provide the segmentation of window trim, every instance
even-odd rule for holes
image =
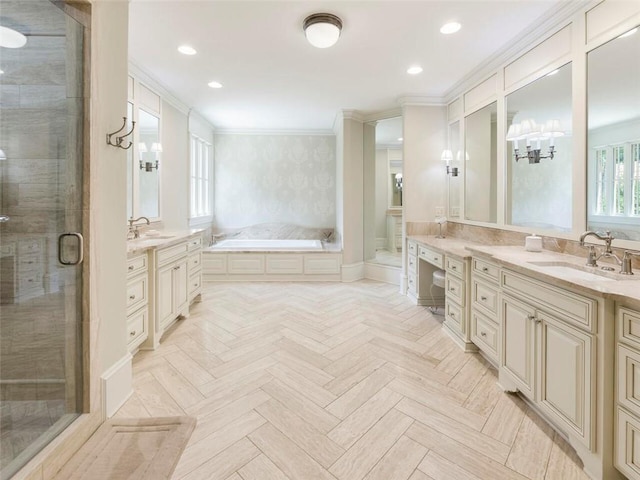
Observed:
[[[189,142],[189,225],[193,226],[212,222],[214,217],[213,184],[214,186],[214,155],[213,144],[195,134],[190,133]],[[206,191],[205,198],[194,199],[194,183],[197,189],[201,189],[196,195],[203,191],[202,187],[202,183],[206,183]],[[206,177],[202,176],[201,170],[204,165],[202,158],[202,152],[207,152],[206,159],[207,168]],[[207,209],[203,212],[194,213],[194,202],[200,202],[201,206],[195,205],[195,209],[201,208],[203,203],[207,202]],[[197,170],[195,176],[193,169]]]

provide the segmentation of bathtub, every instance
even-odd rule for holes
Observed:
[[[323,251],[323,246],[321,240],[289,239],[225,239],[205,249],[205,251],[252,251],[269,252],[292,251],[298,252],[303,251]]]
[[[341,281],[342,252],[334,246],[327,249],[320,240],[300,239],[232,239],[223,240],[203,250],[203,282],[228,281]]]

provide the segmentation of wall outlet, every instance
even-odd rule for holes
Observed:
[[[443,207],[435,207],[435,216],[444,216],[445,214],[445,208]]]

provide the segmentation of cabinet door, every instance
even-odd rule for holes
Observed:
[[[502,356],[501,367],[515,383],[522,393],[534,399],[535,361],[535,347],[536,343],[535,330],[535,309],[504,294],[501,301],[502,329]]]
[[[158,270],[157,279],[156,302],[157,308],[156,315],[158,327],[173,317],[174,311],[173,280],[173,271],[174,265],[170,264]]]
[[[541,320],[540,343],[540,379],[539,398],[540,406],[557,420],[565,424],[590,448],[592,381],[592,339],[590,335],[551,316],[538,311],[537,318]]]
[[[188,285],[187,266],[188,262],[186,258],[175,263],[173,267],[173,278],[174,304],[174,313],[176,316],[186,308],[188,304]]]

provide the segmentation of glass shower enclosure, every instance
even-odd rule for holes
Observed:
[[[83,26],[50,0],[0,0],[0,24],[3,28],[0,38],[0,439],[0,479],[8,479],[72,422],[83,409],[82,350],[83,218],[86,214],[83,203],[83,139],[84,135]]]

